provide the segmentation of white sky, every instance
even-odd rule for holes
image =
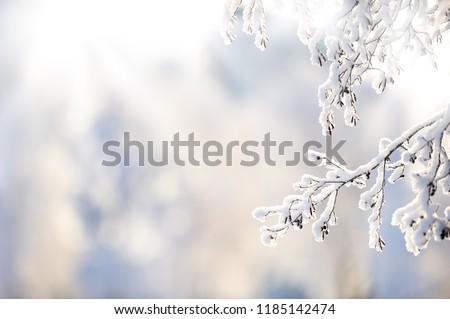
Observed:
[[[60,56],[74,54],[67,51],[90,49],[93,44],[106,43],[123,47],[127,51],[137,53],[141,52],[153,57],[174,57],[180,59],[189,58],[198,51],[208,36],[215,32],[219,35],[219,29],[221,21],[223,1],[194,0],[192,1],[174,0],[154,1],[150,0],[20,0],[12,3],[11,8],[5,15],[17,36],[17,41],[24,41],[31,45],[30,49],[45,50],[48,60],[52,61],[55,55]]]

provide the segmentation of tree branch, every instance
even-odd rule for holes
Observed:
[[[261,228],[263,243],[275,246],[279,237],[284,237],[290,228],[300,229],[310,221],[314,221],[312,228],[316,240],[321,241],[329,234],[330,226],[335,226],[337,220],[335,211],[338,194],[343,186],[354,186],[365,189],[368,183],[373,182],[372,188],[360,195],[359,208],[363,210],[371,209],[372,213],[368,219],[369,225],[369,246],[380,251],[384,248],[385,243],[380,234],[382,222],[381,214],[385,199],[386,176],[390,174],[389,182],[394,183],[401,179],[412,166],[421,165],[420,170],[410,173],[415,182],[413,190],[417,197],[409,204],[396,210],[392,219],[392,224],[399,226],[405,237],[408,250],[417,255],[428,243],[431,238],[438,240],[449,239],[450,227],[450,208],[441,213],[438,206],[434,203],[434,197],[439,186],[444,194],[450,190],[450,167],[446,147],[443,143],[444,137],[449,135],[450,115],[450,104],[447,109],[414,126],[392,141],[385,139],[381,140],[378,155],[368,162],[353,170],[349,170],[336,163],[331,163],[322,153],[312,152],[308,154],[329,168],[324,178],[307,174],[303,175],[300,182],[293,184],[298,193],[285,198],[282,205],[268,208],[260,207],[254,210],[253,216],[264,223],[268,215],[279,215],[277,224]],[[317,218],[316,210],[318,206],[325,201],[327,205]],[[391,163],[392,155],[397,152],[401,159]],[[428,157],[423,155],[428,152]]]

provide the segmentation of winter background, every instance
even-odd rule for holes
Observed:
[[[276,141],[291,140],[299,147],[310,139],[323,140],[318,119],[317,88],[327,77],[327,70],[311,66],[308,51],[296,37],[296,22],[287,12],[270,10],[268,17],[270,44],[264,53],[253,45],[253,38],[240,33],[233,46],[224,46],[220,31],[223,1],[75,0],[1,0],[0,5],[0,297],[9,298],[450,298],[450,242],[433,243],[417,257],[406,251],[403,236],[399,229],[390,225],[390,215],[395,208],[408,202],[413,196],[407,182],[388,186],[382,234],[388,246],[379,254],[368,247],[368,213],[357,209],[359,192],[349,189],[337,209],[339,223],[324,243],[316,243],[308,227],[299,232],[291,232],[274,248],[263,247],[259,237],[260,224],[249,215],[256,206],[277,204],[292,191],[291,185],[305,172],[320,173],[320,169],[299,165],[295,167],[259,165],[255,167],[229,166],[187,166],[103,167],[102,144],[111,139],[122,141],[123,131],[129,131],[132,137],[143,142],[169,140],[178,132],[185,137],[193,131],[199,141],[261,140],[268,131]],[[433,71],[425,61],[415,61],[381,96],[365,85],[358,88],[361,121],[356,128],[346,128],[337,116],[336,139],[349,139],[340,152],[351,168],[375,156],[380,137],[395,137],[414,123],[450,102],[449,81],[449,64],[444,53],[440,60],[440,71]]]

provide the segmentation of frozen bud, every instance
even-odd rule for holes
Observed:
[[[266,207],[261,206],[253,210],[252,214],[253,218],[254,218],[260,221],[261,222],[265,222],[267,217],[269,213],[268,208]]]
[[[379,142],[379,152],[382,152],[383,151],[390,145],[392,141],[390,139],[386,138],[382,138]]]

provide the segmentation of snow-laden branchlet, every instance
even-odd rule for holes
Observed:
[[[329,69],[328,79],[319,87],[318,93],[319,105],[323,110],[319,120],[323,129],[323,134],[329,134],[334,128],[334,111],[343,108],[346,125],[356,125],[359,119],[357,112],[357,97],[354,88],[361,84],[368,74],[372,74],[372,87],[379,93],[383,92],[388,84],[393,84],[396,77],[402,69],[398,62],[405,51],[415,51],[420,55],[428,55],[435,66],[433,49],[434,43],[443,41],[443,35],[450,29],[450,1],[446,0],[369,0],[277,0],[295,7],[299,22],[297,35],[302,42],[309,47],[312,64],[323,67],[327,65]],[[226,0],[224,26],[222,34],[227,44],[232,43],[235,38],[232,28],[238,20],[239,13],[242,9],[243,29],[245,33],[255,35],[255,44],[262,50],[266,48],[268,41],[265,19],[264,1],[260,0]]]
[[[450,107],[444,112],[440,112],[422,123],[411,128],[392,141],[384,139],[378,155],[367,163],[353,170],[349,170],[330,160],[326,159],[320,163],[334,168],[328,170],[325,177],[319,177],[307,174],[303,175],[300,182],[293,184],[298,193],[285,198],[282,205],[268,208],[257,208],[252,215],[263,223],[269,214],[279,215],[278,222],[273,226],[261,228],[263,242],[270,246],[276,245],[278,238],[284,236],[290,228],[302,229],[309,221],[313,221],[312,230],[316,240],[323,241],[330,231],[330,226],[336,225],[337,217],[335,206],[338,195],[343,186],[354,186],[365,189],[368,184],[373,185],[360,195],[359,209],[372,211],[368,219],[369,225],[369,246],[380,251],[384,248],[385,243],[381,236],[382,210],[385,200],[386,177],[390,174],[389,181],[395,183],[402,175],[409,174],[414,179],[413,190],[417,195],[412,202],[396,210],[392,217],[392,225],[398,226],[405,236],[407,250],[417,255],[433,239],[437,241],[450,238],[450,208],[441,208],[435,201],[437,192],[448,193],[450,174],[449,150],[443,141],[449,137]],[[430,154],[430,158],[419,163],[415,160],[425,148]],[[316,209],[324,202],[326,207],[320,212]],[[397,161],[390,161],[393,157],[401,159]]]
[[[265,12],[262,0],[249,0],[245,1],[241,0],[228,0],[224,13],[224,22],[222,30],[222,34],[226,44],[230,44],[234,41],[236,37],[232,29],[238,21],[237,16],[238,11],[242,8],[243,26],[243,32],[250,35],[255,35],[255,44],[259,49],[264,50],[267,46],[269,39],[267,34]]]

